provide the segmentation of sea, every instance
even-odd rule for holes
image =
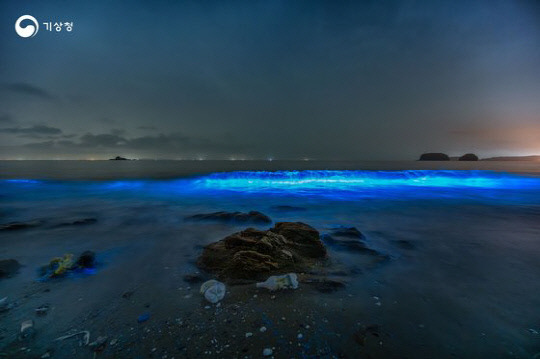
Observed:
[[[95,354],[75,346],[60,346],[54,339],[75,329],[90,329],[97,334],[120,339],[117,350],[111,345],[104,351],[105,357],[146,357],[155,347],[160,356],[193,357],[199,349],[210,357],[260,357],[263,349],[272,347],[275,357],[480,358],[539,358],[540,346],[540,162],[297,161],[0,161],[0,225],[16,222],[37,224],[28,229],[0,231],[0,259],[14,258],[24,265],[15,277],[0,280],[0,297],[7,296],[18,305],[0,316],[0,352],[19,353],[20,346],[43,355],[52,345],[57,357],[69,357],[75,349],[81,359]],[[296,221],[307,223],[323,234],[339,228],[355,227],[363,234],[366,245],[389,259],[375,265],[368,256],[328,245],[330,260],[342,270],[346,287],[331,293],[320,293],[304,289],[265,296],[254,289],[231,288],[219,309],[208,308],[196,289],[181,281],[184,274],[198,272],[196,261],[204,246],[247,227],[241,224],[188,222],[187,216],[218,211],[261,211],[275,222]],[[92,276],[43,284],[36,270],[54,257],[87,250],[95,251],[101,267]],[[208,327],[178,326],[182,346],[152,336],[134,320],[142,311],[151,313],[151,331],[161,331],[166,321],[187,323],[200,313],[209,322],[233,308],[250,308],[245,320],[225,325],[218,321]],[[21,320],[33,317],[38,334],[33,342],[18,345],[17,336]],[[53,308],[47,316],[35,318],[34,309],[45,302]],[[121,298],[123,292],[135,292],[131,302]],[[255,333],[253,341],[246,344],[246,332]],[[83,225],[68,225],[83,219],[94,219]],[[258,328],[264,324],[269,330],[263,335]],[[261,230],[272,225],[253,225]],[[219,341],[221,355],[215,352]]]

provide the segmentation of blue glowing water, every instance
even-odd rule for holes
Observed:
[[[460,198],[480,197],[509,202],[535,202],[540,196],[540,177],[525,176],[505,173],[484,171],[415,170],[405,171],[247,171],[214,173],[202,176],[170,180],[124,180],[102,181],[45,181],[30,179],[4,180],[0,182],[0,187],[5,193],[13,194],[19,191],[25,191],[25,197],[69,197],[102,195],[111,196],[178,198],[184,196],[208,197],[241,195],[266,196],[270,195],[314,197],[321,196],[337,199],[380,198]]]
[[[195,181],[196,185],[207,188],[217,189],[270,191],[278,189],[285,190],[349,190],[382,187],[435,187],[458,188],[466,187],[485,188],[518,188],[539,186],[540,179],[493,172],[479,171],[452,171],[412,170],[410,171],[288,171],[266,172],[240,172],[216,173],[201,178]]]

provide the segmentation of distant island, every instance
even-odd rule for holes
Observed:
[[[116,158],[112,158],[108,160],[119,161],[123,161],[132,160],[130,159],[119,156],[114,157]]]
[[[478,160],[485,161],[540,161],[540,155],[522,156],[506,156],[494,157],[479,159],[477,155],[470,153],[465,154],[459,157],[451,157],[444,153],[425,153],[420,156],[419,161],[480,161]]]

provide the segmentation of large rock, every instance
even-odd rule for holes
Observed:
[[[304,271],[311,268],[326,257],[326,249],[320,239],[318,231],[306,224],[298,222],[280,222],[269,230],[259,230],[251,228],[233,234],[219,241],[206,246],[197,263],[200,268],[214,274],[219,278],[226,281],[245,280],[265,280],[270,275]]]
[[[457,160],[462,161],[477,161],[479,160],[477,156],[475,154],[471,153],[468,153],[464,155],[458,158],[460,159]]]
[[[0,225],[0,230],[4,230],[8,231],[25,229],[37,227],[43,224],[43,222],[39,220],[32,220],[34,221],[20,222],[12,222]]]
[[[441,153],[425,153],[421,155],[419,159],[421,161],[448,161],[451,159],[450,158],[447,154]]]
[[[241,223],[264,224],[271,223],[272,221],[269,217],[262,213],[257,211],[251,211],[247,213],[241,212],[229,212],[222,211],[218,212],[203,214],[198,214],[186,217],[186,220],[197,221],[215,221],[237,223]]]
[[[321,238],[324,243],[335,250],[347,251],[371,256],[379,261],[388,259],[387,255],[382,254],[376,250],[368,247],[365,241],[366,239],[364,235],[355,227],[340,227],[334,229],[328,233],[322,235]]]
[[[0,278],[5,278],[10,277],[16,274],[20,268],[21,266],[19,262],[17,260],[13,259],[7,259],[5,260],[0,260]]]

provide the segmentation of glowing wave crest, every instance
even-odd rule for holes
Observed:
[[[463,187],[484,188],[520,188],[540,185],[540,179],[495,172],[479,171],[409,170],[411,171],[283,171],[269,172],[263,171],[251,172],[247,171],[220,173],[215,173],[195,180],[196,185],[207,188],[230,190],[265,190],[270,189],[293,190],[308,190],[327,189],[350,190],[377,187],[398,187],[407,186],[430,187],[452,187],[459,188]]]

